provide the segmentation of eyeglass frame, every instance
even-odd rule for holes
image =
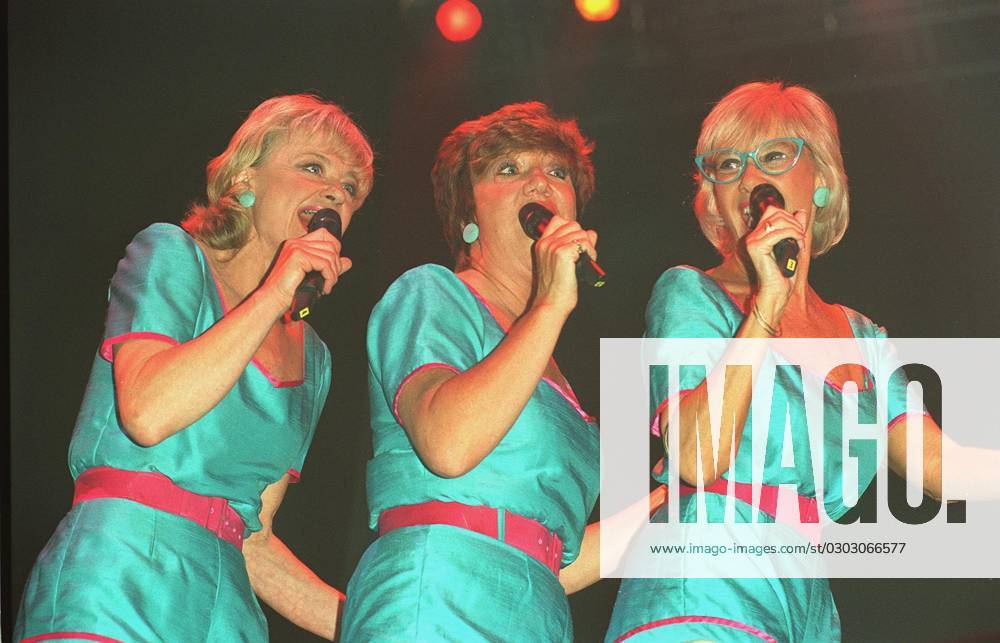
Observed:
[[[805,140],[799,137],[777,137],[764,141],[752,151],[742,152],[730,147],[724,148],[717,148],[696,156],[694,161],[701,175],[711,183],[723,185],[732,183],[740,179],[746,171],[748,157],[752,160],[754,164],[761,172],[773,176],[781,175],[790,171],[796,166],[802,152],[803,148],[807,146]],[[788,167],[778,172],[771,172],[762,167],[757,158],[757,152],[768,143],[785,140],[795,142],[797,146],[795,157]],[[710,177],[703,167],[703,161],[708,155],[727,150],[732,150],[740,158],[741,166],[739,173],[732,179],[721,181]]]

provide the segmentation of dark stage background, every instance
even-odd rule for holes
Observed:
[[[204,195],[204,165],[219,152],[250,109],[271,95],[313,90],[344,105],[367,131],[378,154],[376,187],[345,241],[356,266],[322,305],[313,322],[334,354],[334,384],[300,485],[291,488],[275,527],[292,549],[326,580],[343,589],[371,536],[366,526],[364,468],[369,452],[364,331],[368,313],[391,280],[410,267],[429,261],[449,263],[432,209],[429,172],[438,142],[457,123],[514,101],[544,99],[560,113],[577,115],[583,131],[596,140],[597,193],[585,221],[600,232],[601,263],[611,275],[607,288],[584,295],[556,355],[587,408],[597,414],[599,337],[640,337],[647,294],[662,269],[681,262],[709,268],[716,259],[691,215],[691,156],[701,119],[724,92],[747,80],[783,78],[820,91],[838,113],[852,197],[852,223],[843,242],[813,267],[813,283],[824,298],[854,306],[902,337],[996,337],[1000,315],[1000,219],[997,207],[1000,85],[1000,5],[995,2],[804,1],[626,0],[611,23],[584,24],[568,0],[540,2],[480,0],[485,26],[471,43],[448,44],[433,30],[434,1],[180,1],[173,2],[13,0],[8,3],[9,48],[11,313],[11,475],[4,615],[6,633],[32,562],[71,503],[72,483],[66,467],[66,450],[93,356],[101,336],[108,281],[131,236],[153,221],[177,222],[190,202]],[[846,641],[938,641],[1000,631],[999,583],[980,580],[834,580]],[[578,641],[598,641],[610,612],[618,582],[609,580],[571,598]],[[269,613],[274,641],[305,641],[311,638]]]

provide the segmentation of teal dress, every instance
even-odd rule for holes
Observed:
[[[704,639],[721,642],[832,642],[840,640],[839,616],[826,578],[740,578],[635,578],[622,581],[605,641],[680,641]],[[746,316],[736,301],[709,276],[696,269],[684,266],[667,270],[656,283],[646,313],[648,338],[733,338]],[[817,500],[810,460],[797,451],[808,439],[796,442],[796,468],[781,466],[784,432],[784,415],[773,413],[768,433],[763,480],[764,485],[797,484],[799,495],[823,503],[827,515],[836,520],[849,509],[844,503],[840,442],[827,441],[824,447],[825,496]],[[751,483],[751,423],[748,417],[733,466],[722,478],[738,483]],[[812,376],[795,370],[781,370],[776,376],[773,403],[780,409],[789,397],[802,390],[802,378]],[[886,338],[885,331],[856,311],[841,306],[857,339]],[[666,369],[652,368],[651,373],[651,416],[655,416],[669,395]],[[828,381],[824,389],[824,422],[841,424],[842,392]],[[888,418],[896,418],[906,412],[906,379],[895,378],[889,386]],[[859,419],[875,422],[876,394],[871,381],[857,393]],[[737,521],[773,522],[773,517],[738,499],[734,499]],[[864,490],[874,477],[878,463],[868,458],[858,462],[858,493]],[[704,371],[680,369],[679,393],[696,388],[704,378]],[[679,497],[681,520],[695,520],[697,512],[696,494]],[[708,515],[722,516],[725,509],[726,496],[704,493]],[[863,355],[866,363],[877,365],[893,358],[887,353]],[[664,504],[651,519],[655,522],[667,522],[668,507]],[[793,438],[796,426],[805,426],[805,417],[791,419]],[[667,484],[666,471],[654,478]],[[654,433],[659,433],[658,421],[653,421]]]
[[[111,282],[104,340],[95,359],[69,450],[69,466],[74,479],[93,466],[164,474],[183,489],[202,495],[225,498],[246,524],[245,536],[260,529],[261,492],[288,472],[297,480],[329,388],[330,360],[328,349],[308,325],[304,325],[304,380],[279,382],[261,365],[253,361],[222,400],[196,422],[153,447],[141,447],[129,439],[117,418],[112,370],[113,344],[135,337],[158,338],[177,345],[203,334],[226,313],[209,265],[196,242],[176,225],[154,224],[134,237]],[[124,499],[110,498],[80,502],[65,516],[35,564],[24,592],[14,639],[53,633],[58,640],[73,640],[72,632],[128,641],[266,641],[267,625],[250,586],[241,550],[188,519]]]
[[[597,499],[599,443],[597,424],[582,411],[572,395],[547,379],[540,382],[517,420],[493,451],[467,474],[451,479],[439,477],[421,463],[395,413],[396,395],[406,377],[431,364],[461,373],[483,360],[505,336],[486,306],[451,270],[428,264],[407,272],[392,284],[373,312],[368,327],[369,381],[374,453],[366,471],[370,526],[375,529],[381,512],[391,508],[436,500],[503,509],[538,522],[558,534],[564,544],[563,567],[578,556],[585,523]],[[564,591],[552,571],[517,548],[472,531],[445,525],[423,525],[396,529],[378,538],[364,554],[349,584],[341,633],[344,641],[530,641],[572,641],[572,624]]]

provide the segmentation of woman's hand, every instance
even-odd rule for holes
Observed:
[[[296,290],[308,273],[315,271],[321,273],[323,277],[322,294],[329,294],[341,275],[351,269],[352,261],[348,258],[341,255],[341,242],[326,229],[320,228],[301,237],[284,241],[278,255],[261,288],[262,293],[267,293],[286,307],[293,298]]]
[[[553,216],[542,235],[534,245],[535,265],[535,282],[533,306],[551,306],[567,315],[576,307],[578,288],[576,273],[576,262],[581,253],[586,253],[596,261],[597,257],[596,245],[597,233],[590,230],[585,230],[576,222]]]
[[[791,213],[773,206],[769,206],[755,228],[745,238],[746,250],[756,273],[758,286],[754,305],[773,327],[777,327],[785,307],[791,295],[795,282],[802,276],[800,271],[788,279],[782,274],[773,256],[774,248],[781,240],[791,238],[797,242],[801,252],[806,252],[804,222],[807,214],[801,210]]]

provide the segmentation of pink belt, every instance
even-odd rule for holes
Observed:
[[[459,527],[497,539],[516,548],[540,562],[558,576],[561,562],[563,546],[559,536],[536,521],[499,509],[483,506],[472,506],[454,502],[429,501],[421,504],[392,507],[382,512],[378,520],[379,534],[383,535],[393,530],[409,526],[439,524]]]
[[[203,496],[178,487],[169,477],[159,473],[127,471],[103,466],[86,469],[76,480],[73,505],[90,500],[105,498],[117,498],[129,500],[188,519],[207,529],[221,539],[242,550],[244,523],[242,519],[224,498]]]
[[[731,481],[721,477],[712,484],[703,488],[707,492],[722,495],[728,495],[728,488],[733,487],[733,496],[751,506],[755,506],[775,519],[777,513],[778,486],[761,485],[759,502],[755,505],[752,498],[753,484]],[[815,498],[797,495],[799,510],[800,523],[818,523],[818,506]],[[696,492],[696,488],[682,483],[678,492],[682,497]]]

